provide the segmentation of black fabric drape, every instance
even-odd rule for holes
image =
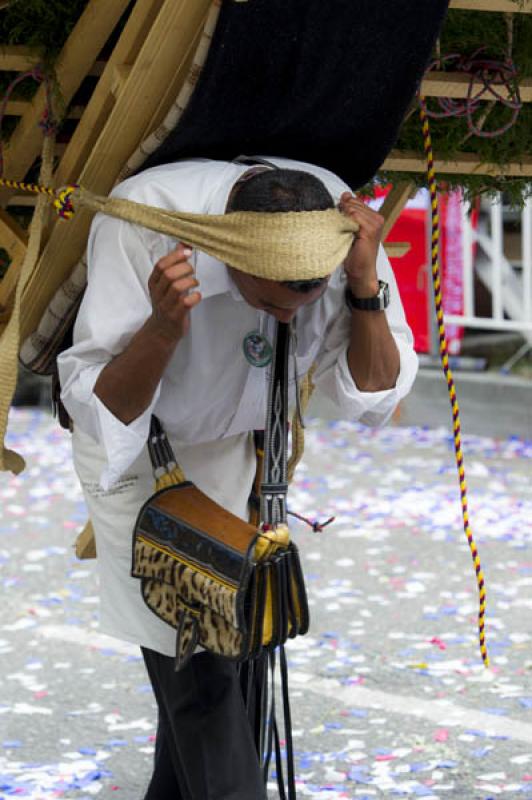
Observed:
[[[205,157],[230,160],[242,153],[277,155],[312,162],[334,171],[355,189],[373,177],[394,144],[402,120],[422,76],[445,15],[449,0],[268,0],[225,0],[208,59],[193,97],[178,127],[142,168],[190,157]]]

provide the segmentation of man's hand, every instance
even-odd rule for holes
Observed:
[[[347,191],[340,197],[339,210],[357,222],[360,228],[349,253],[344,263],[344,267],[351,291],[357,298],[366,298],[375,296],[378,292],[377,259],[378,251],[381,240],[384,218],[367,206],[364,202]]]
[[[186,260],[192,255],[192,249],[181,243],[171,252],[157,262],[150,276],[148,284],[153,310],[149,323],[151,328],[166,338],[176,343],[188,332],[190,324],[190,310],[201,302],[201,293],[193,290],[200,285],[195,276],[193,266]]]
[[[191,265],[187,260],[193,251],[182,243],[176,249],[156,263],[148,282],[153,311],[151,315],[133,337],[123,351],[109,362],[100,373],[95,385],[94,392],[109,410],[126,425],[139,417],[151,402],[156,389],[179,340],[187,333],[190,325],[190,310],[201,301],[200,293],[192,290],[199,285]]]

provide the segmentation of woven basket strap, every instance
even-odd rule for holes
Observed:
[[[22,294],[35,268],[39,255],[43,230],[49,210],[48,199],[44,194],[39,194],[34,215],[31,224],[27,249],[15,291],[14,302],[11,315],[2,336],[2,342],[0,364],[0,470],[9,470],[18,475],[25,467],[24,459],[16,453],[8,449],[4,445],[9,409],[16,388],[18,369],[18,356],[20,340],[20,317]],[[41,184],[49,184],[52,177],[55,137],[45,136],[43,144],[40,180]]]

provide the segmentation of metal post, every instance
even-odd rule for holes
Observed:
[[[493,245],[491,262],[492,278],[492,315],[495,320],[503,320],[502,274],[503,238],[502,196],[499,194],[496,200],[491,203],[491,237]]]
[[[474,306],[473,240],[473,234],[470,214],[471,208],[469,203],[462,199],[461,207],[462,215],[462,236],[463,258],[463,312],[464,316],[471,317],[475,315]]]
[[[523,292],[523,320],[526,322],[532,322],[532,196],[526,200],[522,215],[521,233],[522,239],[522,270]]]

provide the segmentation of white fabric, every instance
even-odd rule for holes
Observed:
[[[105,450],[75,425],[73,435],[74,464],[82,486],[90,518],[95,531],[100,601],[100,629],[110,635],[151,649],[167,655],[175,655],[175,631],[148,609],[141,597],[139,580],[130,576],[132,557],[132,534],[137,516],[143,504],[154,491],[154,481],[150,462],[146,448],[112,489],[102,490],[98,479],[106,460]],[[187,477],[211,498],[239,516],[245,518],[249,493],[255,470],[255,456],[252,434],[241,434],[212,442],[190,446],[172,442]]]
[[[145,447],[151,413],[156,413],[167,431],[187,476],[229,509],[243,517],[253,474],[253,456],[247,432],[264,426],[268,370],[249,366],[241,345],[246,333],[259,329],[272,335],[275,319],[247,305],[223,264],[202,253],[193,254],[203,300],[191,313],[190,333],[179,343],[148,409],[128,426],[118,421],[92,391],[101,369],[122,350],[151,313],[147,281],[156,261],[175,247],[174,239],[98,214],[93,223],[88,246],[89,271],[87,288],[74,329],[74,345],[58,358],[63,401],[75,423],[74,446],[75,460],[96,532],[101,583],[101,627],[106,632],[168,654],[173,653],[174,633],[143,606],[137,581],[129,577],[132,529],[138,510],[153,488]],[[346,356],[351,318],[343,300],[345,277],[341,266],[333,274],[325,294],[316,302],[300,309],[297,316],[297,372],[302,377],[315,360],[318,365],[314,380],[318,389],[335,402],[341,416],[375,426],[384,424],[411,387],[418,366],[390,263],[381,247],[378,262],[379,277],[390,284],[391,302],[386,314],[401,356],[401,370],[395,389],[369,394],[358,390],[349,372]],[[160,207],[202,213],[223,213],[232,186],[250,166],[197,159],[154,168],[128,180],[115,189],[115,195]],[[336,201],[348,187],[332,173],[315,166],[273,157],[275,165],[310,171],[323,181]],[[295,396],[291,375],[291,403]]]

